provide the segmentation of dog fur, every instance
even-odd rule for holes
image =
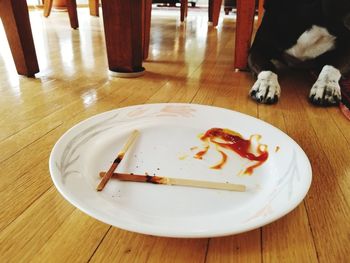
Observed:
[[[265,12],[249,53],[248,64],[251,71],[258,77],[250,92],[250,96],[259,103],[271,104],[277,102],[281,94],[281,90],[278,80],[277,69],[273,61],[278,60],[291,67],[303,68],[320,72],[317,80],[310,90],[309,98],[312,103],[325,106],[338,104],[341,98],[339,82],[341,77],[347,77],[350,73],[350,0],[265,0],[264,6]]]

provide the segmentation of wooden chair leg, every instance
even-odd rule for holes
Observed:
[[[73,29],[77,29],[79,26],[78,18],[77,13],[77,9],[76,0],[67,0],[66,3],[69,16],[70,24]]]
[[[144,4],[143,11],[143,33],[142,35],[143,41],[142,40],[143,45],[143,60],[145,60],[148,58],[149,52],[150,36],[151,20],[152,4],[152,0],[143,0]]]
[[[230,12],[234,9],[231,7],[225,7],[224,9],[225,15],[228,15],[229,13]]]
[[[258,9],[258,17],[257,26],[259,27],[261,23],[264,12],[264,0],[259,0]]]
[[[181,22],[183,22],[187,16],[188,10],[188,0],[181,0],[181,5],[180,10],[181,8],[181,14],[180,18]]]
[[[0,15],[7,37],[18,74],[33,77],[35,73],[39,72],[39,68],[36,55],[30,23],[27,4],[26,0],[0,0]]]
[[[248,60],[248,54],[251,44],[251,40],[253,29],[255,10],[255,0],[237,0],[237,16],[236,29],[235,48],[235,52],[234,65],[235,69],[243,70],[247,70]]]
[[[130,76],[141,75],[144,70],[142,66],[143,56],[142,45],[142,28],[143,24],[142,19],[143,6],[142,1],[134,1],[116,0],[112,1],[108,0],[102,0],[103,20],[104,23],[105,39],[107,53],[108,63],[110,71],[116,73],[115,76]]]
[[[222,0],[209,0],[209,8],[208,12],[209,18],[209,22],[213,22],[212,23],[214,27],[218,25],[218,22],[221,8],[222,2]]]
[[[53,3],[53,0],[45,0],[44,3],[44,17],[48,17],[50,15]]]
[[[99,0],[89,0],[89,5],[90,15],[93,16],[99,16]]]

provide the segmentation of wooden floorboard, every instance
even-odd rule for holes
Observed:
[[[281,100],[275,105],[259,105],[248,97],[248,92],[255,80],[249,72],[237,72],[233,70],[235,20],[232,15],[221,17],[217,28],[208,25],[206,10],[190,12],[186,22],[180,23],[180,12],[170,10],[153,12],[149,58],[144,62],[145,76],[133,79],[118,79],[109,77],[105,50],[102,17],[90,17],[87,8],[79,8],[80,29],[71,30],[67,13],[53,12],[49,18],[44,18],[41,10],[30,10],[30,15],[41,72],[33,79],[18,76],[15,69],[2,27],[0,27],[0,172],[0,262],[107,262],[120,260],[127,262],[346,262],[350,251],[349,240],[350,228],[350,125],[337,107],[327,108],[315,107],[308,102],[307,97],[312,82],[307,73],[283,70],[279,76],[282,92]],[[175,102],[205,104],[238,111],[268,122],[286,133],[298,143],[309,157],[313,170],[313,181],[309,192],[304,200],[295,210],[278,220],[265,226],[245,233],[223,237],[192,239],[169,238],[138,234],[107,225],[88,216],[68,203],[56,190],[50,177],[48,163],[51,151],[56,142],[69,128],[91,116],[113,109],[133,105],[165,102]]]

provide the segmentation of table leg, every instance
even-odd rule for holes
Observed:
[[[77,9],[76,0],[67,0],[66,2],[68,14],[69,16],[70,24],[73,29],[77,29],[79,26],[78,18],[77,13]]]
[[[143,11],[144,9],[143,16],[143,37],[142,35],[143,41],[143,59],[146,60],[148,56],[149,52],[150,36],[151,21],[152,5],[152,0],[143,0],[144,4]]]
[[[181,0],[181,7],[180,14],[181,12],[180,17],[180,21],[183,22],[187,16],[188,12],[188,0]]]
[[[45,0],[44,3],[44,17],[48,17],[50,15],[53,3],[53,0]]]
[[[16,67],[18,74],[28,76],[34,76],[35,73],[39,72],[39,68],[35,50],[31,28],[30,23],[28,9],[27,4],[25,0],[0,0],[0,14],[9,44]]]
[[[93,16],[99,16],[99,1],[97,0],[89,0],[89,5],[90,15]]]
[[[247,70],[248,60],[248,55],[251,44],[251,39],[253,30],[255,9],[255,0],[237,0],[237,16],[236,29],[235,48],[235,52],[234,65],[235,69],[243,70]]]
[[[223,0],[209,0],[209,11],[208,9],[209,22],[213,22],[212,23],[214,27],[218,25],[218,22],[221,9],[222,1]]]
[[[109,69],[112,76],[127,77],[132,77],[140,75],[144,72],[144,68],[142,67],[143,55],[143,50],[142,27],[144,23],[142,21],[143,5],[142,0],[135,0],[131,1],[119,0],[112,1],[108,0],[102,0],[102,7],[106,46]]]

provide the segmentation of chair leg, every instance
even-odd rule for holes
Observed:
[[[208,12],[209,18],[209,22],[213,22],[212,23],[214,27],[218,25],[218,22],[221,8],[222,2],[222,0],[209,0],[209,8]]]
[[[120,73],[134,73],[129,75],[135,76],[135,73],[140,73],[144,71],[142,64],[143,59],[142,42],[142,30],[143,23],[142,18],[143,8],[142,1],[134,1],[116,0],[112,1],[108,0],[102,0],[103,19],[104,25],[106,49],[107,51],[108,65],[111,72],[116,72],[120,77]]]
[[[225,7],[224,9],[225,15],[228,15],[229,13],[230,12],[234,9],[231,7]]]
[[[27,76],[29,77],[34,76],[35,73],[39,72],[39,68],[34,44],[33,39],[26,0],[2,0],[0,3],[0,14],[13,57],[18,74]]]
[[[144,4],[143,11],[143,36],[142,35],[143,41],[142,40],[143,46],[143,60],[145,60],[148,58],[149,52],[150,36],[151,20],[152,4],[152,0],[143,0]]]
[[[99,16],[99,0],[89,0],[89,5],[90,15],[93,16]]]
[[[53,3],[53,0],[45,0],[44,3],[44,17],[48,17],[50,15]]]
[[[258,9],[258,17],[257,26],[259,27],[261,23],[264,12],[264,0],[259,0]]]
[[[234,65],[235,69],[243,70],[247,70],[248,60],[248,55],[249,49],[251,45],[251,40],[253,29],[255,10],[255,0],[237,0],[237,16],[236,29],[235,48],[235,52]]]
[[[69,16],[70,24],[73,29],[77,29],[79,26],[78,18],[77,13],[77,9],[76,0],[67,0],[66,3]]]
[[[77,9],[76,0],[66,0],[67,9],[69,17],[71,27],[76,30],[79,26],[78,18],[77,13]],[[53,2],[53,0],[45,0],[44,3],[44,16],[47,17],[49,16],[52,8]]]
[[[187,16],[188,10],[188,0],[181,0],[181,5],[180,10],[181,8],[181,14],[180,18],[181,22],[183,22]]]

